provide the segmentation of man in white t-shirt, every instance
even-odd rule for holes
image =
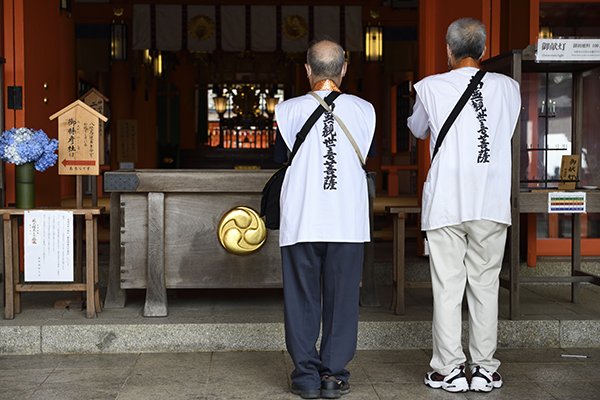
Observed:
[[[425,384],[433,388],[440,388],[452,392],[460,392],[470,390],[488,392],[503,385],[502,376],[497,372],[500,362],[493,357],[497,346],[497,330],[499,277],[505,246],[507,227],[511,224],[510,201],[511,177],[511,140],[520,110],[520,95],[518,83],[505,75],[487,72],[448,131],[432,163],[423,189],[422,206],[422,229],[427,232],[434,303],[432,371],[425,375]],[[412,115],[408,120],[408,127],[417,138],[426,139],[429,133],[431,155],[442,126],[480,66],[479,62],[485,51],[486,33],[484,25],[478,20],[464,18],[453,22],[448,28],[446,37],[448,61],[451,72],[430,76],[415,84],[417,96]],[[469,362],[471,381],[469,385],[465,371],[466,358],[461,343],[462,300],[465,290],[469,309]]]
[[[349,392],[349,373],[345,368],[355,354],[358,325],[359,287],[362,272],[364,243],[370,240],[367,185],[365,171],[357,153],[365,159],[374,134],[375,112],[371,104],[353,95],[341,94],[332,102],[333,113],[325,111],[308,133],[286,173],[281,194],[280,244],[281,248],[284,294],[286,345],[296,368],[291,374],[292,392],[304,398],[337,398]],[[333,91],[340,92],[339,87],[346,70],[344,51],[337,43],[325,40],[314,43],[308,50],[306,72],[313,92],[324,98]],[[293,149],[297,134],[320,103],[312,95],[307,94],[286,101],[278,105],[275,111],[280,135],[289,150]],[[356,150],[338,123],[338,118],[346,125],[357,146]],[[322,322],[322,335],[320,349],[315,348]]]

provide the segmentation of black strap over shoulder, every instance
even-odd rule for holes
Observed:
[[[431,158],[432,163],[447,133],[466,103],[486,72],[480,69],[471,79],[469,84],[442,127],[438,136],[436,142],[433,154]]]
[[[292,160],[299,149],[300,145],[302,144],[310,130],[322,114],[324,113],[325,109],[322,105],[319,105],[311,115],[297,134],[296,137],[292,152],[288,160],[288,165],[291,165]],[[333,102],[341,93],[336,91],[333,91],[325,97],[324,100],[330,106]]]

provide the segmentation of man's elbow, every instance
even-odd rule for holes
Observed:
[[[427,128],[419,128],[414,126],[409,123],[408,122],[407,126],[412,135],[418,139],[424,139],[428,136],[428,132]]]

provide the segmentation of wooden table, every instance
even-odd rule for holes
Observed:
[[[406,215],[410,213],[420,213],[420,207],[386,207],[386,211],[394,215],[393,250],[393,276],[392,309],[395,315],[405,314],[405,295],[404,291],[405,287],[405,223]]]
[[[124,307],[126,296],[125,289],[145,289],[146,297],[143,312],[144,317],[163,317],[168,315],[167,289],[269,288],[282,286],[279,235],[279,231],[269,231],[264,245],[254,253],[242,256],[230,253],[223,248],[218,239],[218,224],[225,213],[238,206],[244,206],[259,210],[262,189],[275,170],[125,170],[105,172],[105,192],[110,193],[110,260],[107,291],[104,305],[107,309]]]
[[[69,291],[86,293],[86,317],[93,318],[101,309],[98,281],[98,257],[97,234],[97,217],[103,213],[104,207],[76,209],[44,209],[44,211],[65,211],[72,212],[74,216],[83,216],[85,220],[86,262],[86,274],[83,278],[83,282],[47,283],[23,283],[19,266],[19,219],[23,217],[25,211],[30,210],[18,209],[0,209],[0,214],[2,215],[4,234],[4,273],[5,277],[4,292],[5,303],[4,308],[4,319],[13,319],[15,313],[21,313],[21,292]]]
[[[500,285],[509,290],[509,311],[510,319],[516,319],[521,318],[520,305],[520,285],[525,284],[560,283],[569,283],[571,287],[571,301],[576,304],[579,300],[581,283],[589,283],[600,286],[600,276],[581,270],[582,259],[581,250],[581,214],[577,213],[570,214],[571,220],[571,269],[568,276],[520,276],[520,214],[527,213],[548,213],[548,193],[556,190],[521,192],[517,186],[516,193],[511,205],[512,210],[512,225],[509,232],[510,256],[509,280],[500,278]],[[586,213],[600,213],[600,190],[578,190],[586,193]]]

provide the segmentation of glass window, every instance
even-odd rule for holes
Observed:
[[[600,186],[600,67],[583,74],[583,136],[582,141],[581,172],[580,177],[582,186],[587,186],[596,189]]]
[[[571,73],[528,73],[523,75],[521,88],[523,105],[521,131],[521,187],[529,189],[557,187],[560,176],[560,167],[562,155],[572,155],[572,97],[573,85]]]

